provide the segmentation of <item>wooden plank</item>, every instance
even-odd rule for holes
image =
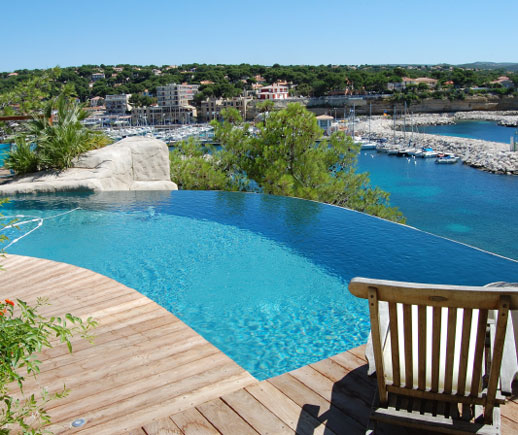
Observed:
[[[364,374],[364,372],[358,373],[354,371],[351,372],[341,366],[331,359],[327,359],[313,364],[309,366],[327,378],[335,384],[333,388],[345,392],[349,396],[355,397],[363,401],[368,406],[370,406],[372,402],[372,396],[375,391],[376,386],[375,382],[371,382]]]
[[[448,318],[446,346],[446,358],[444,392],[451,395],[452,390],[452,386],[455,349],[455,345],[457,318],[457,308],[448,308]]]
[[[352,371],[366,364],[366,361],[357,357],[351,350],[332,356],[330,359],[341,365],[341,366],[350,371]]]
[[[474,365],[472,376],[472,381],[470,393],[473,396],[478,396],[479,394],[482,371],[482,363],[485,343],[488,312],[487,310],[479,310],[479,314],[477,326],[477,330],[475,346],[475,352],[473,361]]]
[[[431,364],[432,368],[431,373],[431,392],[438,392],[439,376],[440,354],[441,323],[442,311],[440,307],[433,307],[432,340],[432,357]]]
[[[413,348],[412,325],[412,309],[411,305],[403,304],[403,319],[404,341],[405,363],[405,382],[406,388],[413,388],[413,353],[412,348]]]
[[[148,397],[148,400],[154,400],[153,395],[157,390],[164,387],[164,374],[160,372],[152,374],[150,369],[150,375],[136,379],[127,379],[126,383],[111,385],[106,389],[100,389],[93,395],[89,395],[80,400],[73,401],[49,410],[53,422],[58,422],[66,420],[70,414],[75,415],[82,415],[95,410],[104,408],[113,402],[115,397],[118,402],[133,397],[137,391],[141,397]],[[166,379],[168,384],[177,383],[175,386],[182,382],[189,384],[186,381],[192,378],[191,382],[193,386],[196,384],[196,376],[205,372],[207,367],[211,367],[211,371],[217,371],[221,372],[225,369],[230,369],[229,361],[226,356],[220,353],[196,360],[190,364],[185,364],[174,368],[174,363],[169,362],[173,367],[167,366],[167,360],[163,363],[168,370]]]
[[[400,364],[398,331],[397,310],[397,305],[391,302],[389,305],[389,321],[391,344],[392,367],[393,385],[397,386],[401,386],[400,373]]]
[[[219,398],[218,398],[197,406],[197,408],[206,419],[210,421],[213,426],[221,433],[231,435],[237,434],[244,435],[256,435],[257,433],[251,426],[236,413],[224,402]]]
[[[459,376],[457,389],[457,393],[464,396],[466,383],[467,373],[467,368],[469,353],[469,346],[471,331],[472,316],[473,310],[471,309],[464,309],[463,311],[462,329],[461,344],[459,366]]]
[[[157,419],[143,426],[146,435],[184,435],[180,429],[170,418],[166,417],[166,418]]]
[[[427,310],[425,305],[419,305],[418,308],[418,388],[423,391],[426,389],[426,362],[427,354],[426,356],[427,340]]]
[[[293,434],[293,431],[285,423],[272,413],[245,390],[240,390],[228,395],[223,396],[222,400],[253,427],[257,431],[262,434]]]
[[[290,427],[294,431],[299,435],[325,434],[333,435],[335,433],[324,427],[319,420],[309,414],[289,398],[268,382],[263,382],[245,388],[252,396]]]
[[[409,305],[419,305],[424,304],[435,307],[469,308],[498,309],[498,301],[501,294],[509,295],[511,299],[510,309],[514,310],[518,309],[518,289],[510,287],[500,287],[496,288],[486,287],[443,285],[370,279],[366,278],[354,278],[348,285],[349,291],[356,296],[366,299],[370,299],[369,292],[371,288],[378,288],[378,300],[397,303],[403,301]]]
[[[383,406],[387,401],[387,394],[385,382],[385,377],[383,361],[381,337],[380,333],[379,310],[377,291],[376,287],[368,287],[368,297],[371,328],[371,333],[376,370],[376,374],[378,385],[378,390],[380,398],[380,402]]]
[[[176,425],[181,429],[185,435],[198,435],[196,434],[218,435],[219,433],[209,421],[195,408],[192,408],[170,417]]]
[[[326,427],[338,434],[343,432],[345,428],[353,428],[357,427],[357,423],[335,406],[295,378],[287,373],[278,377],[272,378],[267,381],[292,400],[309,414],[316,418],[321,422],[326,424]]]
[[[81,431],[85,434],[111,435],[114,431],[145,424],[153,419],[175,414],[226,393],[241,388],[255,381],[247,373],[233,365],[213,368],[197,375],[157,388],[149,390],[142,394],[136,394],[121,401],[117,401],[109,406],[86,412],[84,416],[89,424]],[[59,433],[69,429],[68,423],[64,421],[49,426],[49,429]]]
[[[290,373],[291,375],[338,408],[351,418],[350,426],[359,428],[364,427],[367,423],[369,412],[368,410],[374,394],[375,390],[366,388],[356,381],[359,378],[353,377],[350,378],[350,383],[335,383],[325,376],[308,366],[296,370]]]
[[[506,331],[508,319],[510,302],[510,297],[506,296],[500,296],[500,306],[498,311],[498,315],[495,335],[492,352],[492,358],[487,389],[486,402],[486,406],[484,412],[484,421],[489,424],[493,423],[493,412],[500,373]]]

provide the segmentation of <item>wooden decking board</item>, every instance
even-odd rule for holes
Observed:
[[[201,405],[198,405],[197,408],[207,420],[209,420],[216,429],[221,433],[225,435],[232,435],[236,434],[245,435],[257,435],[258,432],[256,431],[221,399],[217,398]]]
[[[152,422],[145,425],[142,429],[146,435],[183,435],[182,431],[178,427],[169,417],[153,420]]]
[[[343,433],[343,428],[353,428],[354,431],[358,426],[355,421],[331,403],[289,374],[285,374],[268,380],[271,383],[288,397],[300,406],[309,414],[316,418],[324,425],[337,434]]]
[[[66,420],[70,414],[77,415],[86,415],[99,409],[103,409],[112,402],[115,396],[119,404],[130,401],[136,396],[139,400],[133,400],[133,407],[144,405],[149,401],[153,401],[164,391],[176,392],[180,394],[188,390],[191,385],[195,386],[198,378],[203,379],[203,376],[207,376],[215,373],[219,374],[226,370],[230,370],[231,363],[221,354],[215,354],[204,358],[195,360],[190,364],[185,364],[175,367],[156,365],[156,373],[151,372],[146,376],[134,379],[121,383],[113,383],[111,388],[97,391],[97,393],[88,395],[75,401],[69,402],[65,405],[55,407],[49,411],[53,422],[58,422]],[[163,372],[158,370],[168,371],[169,384],[163,385]],[[211,364],[211,370],[206,370],[207,364]]]
[[[75,378],[70,382],[66,381],[67,387],[72,390],[67,398],[67,410],[72,401],[84,400],[86,397],[91,396],[99,397],[100,394],[109,395],[113,389],[117,389],[116,393],[120,398],[120,388],[123,387],[129,388],[129,385],[133,385],[134,391],[144,392],[144,388],[139,388],[138,383],[148,379],[153,375],[160,376],[167,372],[169,378],[171,375],[171,371],[179,367],[190,366],[198,361],[208,357],[212,357],[216,360],[218,355],[214,349],[203,346],[198,346],[177,354],[173,354],[171,358],[163,358],[152,362],[152,364],[146,363],[136,367],[133,362],[131,369],[120,368],[115,372],[111,366],[108,370],[99,371],[96,379],[91,376],[87,379],[76,380]],[[51,385],[46,385],[50,392],[57,390],[63,386],[57,380]],[[50,403],[47,409],[52,409],[60,406],[59,402],[55,401]],[[107,389],[102,391],[103,384]]]
[[[130,409],[131,413],[121,414],[117,417],[113,417],[101,424],[91,426],[82,430],[80,434],[105,435],[111,435],[117,431],[121,432],[125,429],[147,424],[151,420],[158,418],[164,415],[164,410],[171,409],[175,409],[171,414],[178,413],[214,398],[218,392],[223,394],[240,389],[252,383],[256,382],[249,374],[241,373],[232,377],[227,377],[222,380],[214,382],[210,385],[195,389],[187,393],[160,401],[160,403],[149,403],[148,406],[134,410]]]
[[[292,434],[293,432],[286,423],[285,423],[272,413],[263,405],[245,390],[240,390],[236,392],[222,397],[222,400],[252,426],[256,430],[262,434]]]
[[[267,382],[263,382],[249,387],[245,389],[272,413],[274,414],[300,435],[324,434],[324,432],[328,435],[333,435],[333,432],[323,426],[319,420],[305,411],[288,397],[278,390],[271,384]]]
[[[219,433],[213,425],[195,408],[191,408],[181,413],[175,415],[171,417],[173,421],[185,435],[196,435],[201,434],[214,435],[218,435]]]

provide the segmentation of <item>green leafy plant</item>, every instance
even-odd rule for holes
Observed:
[[[36,172],[40,166],[40,162],[39,155],[32,149],[30,144],[26,141],[25,137],[17,137],[15,143],[4,162],[4,166],[18,174],[23,174]]]
[[[61,342],[66,344],[70,352],[72,351],[71,338],[74,334],[79,334],[84,338],[91,340],[90,329],[96,326],[96,322],[90,317],[84,322],[79,318],[67,313],[64,317],[54,317],[46,318],[38,313],[39,308],[48,302],[44,299],[38,299],[35,305],[31,307],[21,300],[13,301],[6,299],[0,303],[0,434],[8,434],[12,431],[20,431],[25,434],[38,434],[46,432],[42,427],[51,421],[45,407],[49,401],[67,396],[67,389],[51,394],[43,388],[39,396],[33,393],[26,397],[23,390],[23,385],[26,375],[36,376],[40,369],[40,361],[34,356],[45,347],[53,347],[49,337],[54,337]]]
[[[107,145],[111,142],[103,133],[92,131],[81,123],[88,115],[81,105],[65,94],[61,94],[58,98],[48,101],[42,114],[36,115],[27,123],[25,132],[16,138],[16,145],[6,160],[6,166],[19,174],[24,174],[41,170],[62,170],[72,167],[74,158],[87,151]],[[30,147],[26,141],[26,137],[31,138],[35,145]]]

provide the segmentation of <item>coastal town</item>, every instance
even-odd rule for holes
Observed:
[[[85,122],[89,127],[102,130],[115,141],[129,136],[144,135],[155,137],[171,145],[191,137],[204,142],[212,142],[213,129],[209,122],[222,119],[224,109],[235,108],[243,119],[253,124],[261,120],[265,111],[283,109],[290,103],[299,103],[315,114],[325,136],[337,131],[344,131],[358,142],[389,141],[393,147],[431,148],[437,153],[453,154],[464,163],[493,173],[518,174],[518,162],[515,151],[518,138],[513,128],[518,128],[518,73],[504,69],[486,70],[476,64],[459,67],[445,65],[393,67],[350,67],[337,66],[319,67],[316,75],[324,80],[313,79],[309,85],[305,77],[312,77],[309,67],[246,67],[196,65],[176,65],[140,67],[127,65],[109,66],[85,66],[60,70],[56,80],[74,85],[78,101],[85,105],[89,115]],[[510,128],[506,143],[470,138],[462,139],[419,132],[419,126],[455,123],[460,120],[488,120]],[[12,86],[22,79],[34,76],[28,70],[1,74],[5,86]],[[409,133],[411,125],[413,144],[408,144]]]

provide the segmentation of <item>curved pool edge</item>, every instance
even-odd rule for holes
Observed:
[[[95,337],[93,346],[77,337],[72,339],[74,352],[68,356],[65,343],[57,344],[39,355],[42,364],[38,382],[28,379],[24,386],[25,392],[38,393],[40,383],[52,391],[62,389],[64,382],[71,393],[59,402],[59,407],[50,409],[49,413],[53,423],[48,429],[59,432],[69,429],[71,421],[80,416],[86,420],[85,429],[124,430],[125,421],[139,421],[143,423],[179,412],[192,402],[193,406],[259,382],[252,375],[170,312],[139,292],[108,277],[85,268],[51,260],[11,254],[7,254],[1,260],[2,296],[34,304],[37,298],[48,298],[49,304],[42,307],[39,312],[46,317],[61,315],[69,311],[82,318],[94,317],[100,323],[93,333]],[[180,392],[175,397],[170,391]]]

